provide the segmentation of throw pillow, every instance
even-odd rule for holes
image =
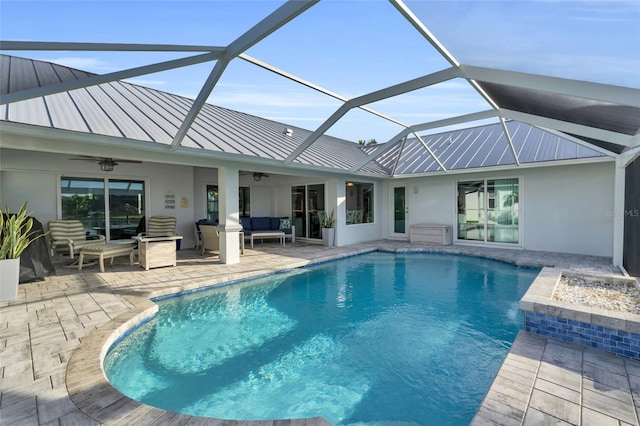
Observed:
[[[280,219],[280,224],[279,228],[280,230],[291,229],[291,220],[289,219]]]

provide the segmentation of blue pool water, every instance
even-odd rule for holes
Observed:
[[[322,416],[336,424],[468,425],[523,322],[517,303],[539,271],[475,257],[428,254],[395,254],[376,252],[220,288],[158,301],[160,308],[156,316],[130,333],[111,349],[105,360],[105,370],[111,383],[125,395],[150,405],[177,412],[201,416],[232,419],[278,419]]]

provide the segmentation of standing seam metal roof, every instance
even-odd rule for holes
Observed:
[[[516,164],[500,123],[471,128],[441,133],[421,137],[448,170],[462,170]],[[521,122],[511,121],[506,124],[520,163],[524,164],[529,163],[604,157],[602,153]],[[396,170],[396,175],[409,175],[442,171],[436,161],[423,148],[416,137],[407,140]],[[380,166],[387,168],[397,161],[398,149],[392,149],[378,160]]]
[[[0,111],[3,120],[45,127],[126,138],[169,146],[194,100],[126,82],[110,82],[3,105]],[[206,103],[187,133],[181,146],[216,152],[283,161],[314,132],[312,131],[212,105]],[[448,171],[516,164],[500,123],[478,127],[422,136],[425,143]],[[601,153],[526,124],[511,120],[506,124],[520,163],[602,157]],[[33,60],[0,55],[0,87],[2,94],[92,75],[81,71]],[[294,164],[337,169],[347,171],[366,158],[385,148],[384,144],[365,147],[323,134],[317,142],[312,144],[294,160]],[[440,171],[440,166],[416,138],[406,140],[399,158],[401,143],[359,169],[360,173],[376,176],[390,175],[395,166],[395,174],[402,176]],[[294,130],[291,136],[284,134],[287,128]]]

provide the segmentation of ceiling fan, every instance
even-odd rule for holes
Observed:
[[[264,177],[269,177],[270,175],[265,173],[259,172],[241,171],[240,174],[243,175],[252,175],[255,182],[259,181]]]
[[[115,159],[108,157],[81,156],[80,156],[70,158],[70,160],[74,160],[93,161],[97,162],[100,166],[100,170],[107,172],[113,171],[114,167],[120,163],[142,163],[142,161],[137,160],[119,159]]]

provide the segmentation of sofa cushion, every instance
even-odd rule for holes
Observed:
[[[270,218],[268,217],[252,217],[251,220],[251,229],[254,231],[263,231],[270,230]]]
[[[250,232],[252,229],[251,218],[249,217],[241,217],[240,219],[240,223],[245,233]]]
[[[280,224],[280,218],[276,217],[271,217],[270,220],[270,230],[279,230]]]

